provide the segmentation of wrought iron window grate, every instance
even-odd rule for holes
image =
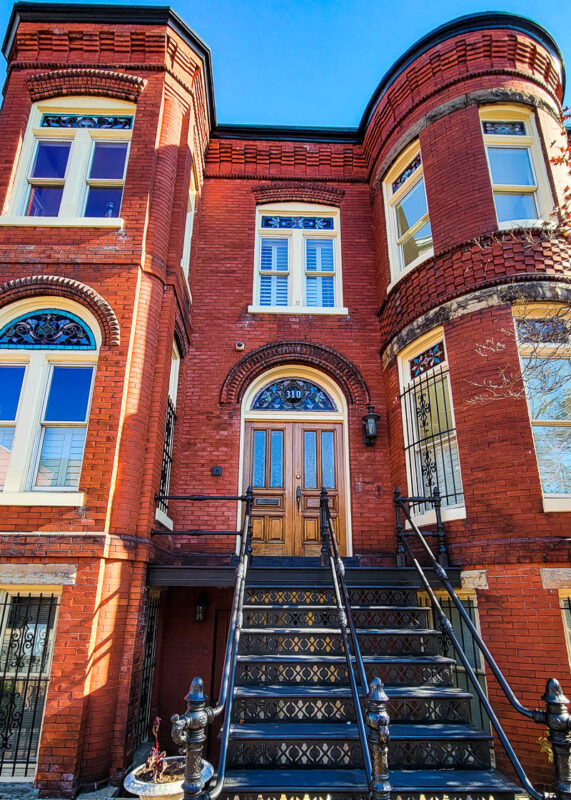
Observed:
[[[35,595],[5,594],[0,601],[0,774],[1,778],[34,778],[36,770],[41,728],[49,682],[56,618],[59,601],[58,595]]]
[[[173,458],[174,432],[176,417],[175,407],[170,395],[167,402],[167,406],[162,464],[161,470],[159,494],[161,496],[168,495]],[[168,515],[168,500],[161,499],[158,502],[159,509]]]
[[[149,739],[149,733],[153,680],[156,661],[156,646],[160,604],[160,593],[156,590],[150,590],[147,605],[147,614],[143,652],[143,662],[138,715],[135,730],[136,747]]]
[[[458,449],[451,403],[448,369],[437,367],[429,372],[423,373],[405,388],[401,395],[405,429],[405,449],[409,478],[412,484],[409,490],[412,496],[430,496],[437,485],[441,493],[443,507],[463,504],[463,496]],[[420,513],[429,510],[430,506],[420,507]]]

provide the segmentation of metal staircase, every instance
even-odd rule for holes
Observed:
[[[293,800],[301,797],[316,800],[366,799],[370,798],[334,592],[323,584],[324,569],[303,569],[304,583],[295,580],[300,566],[280,564],[273,568],[252,566],[248,573],[243,610],[244,618],[237,659],[225,781],[221,797],[226,800]],[[371,585],[348,586],[353,615],[367,677],[380,676],[386,688],[391,719],[389,756],[392,796],[405,800],[429,793],[431,798],[513,799],[519,788],[490,767],[491,735],[470,725],[470,694],[453,687],[453,660],[439,655],[440,633],[430,627],[430,609],[416,605],[419,586],[409,585],[410,569],[371,570]]]

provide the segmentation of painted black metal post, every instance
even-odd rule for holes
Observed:
[[[391,792],[391,787],[389,779],[388,764],[389,728],[390,719],[387,709],[388,698],[384,690],[383,682],[376,676],[371,683],[369,693],[366,699],[366,707],[365,720],[369,730],[368,739],[373,771],[370,793],[371,800],[390,800]]]
[[[322,567],[328,566],[330,554],[330,548],[329,539],[330,535],[327,517],[328,494],[326,488],[322,487],[320,495],[320,529],[321,545],[320,562]]]
[[[172,740],[186,752],[185,778],[183,784],[184,800],[202,800],[204,786],[202,777],[203,763],[202,758],[207,726],[214,718],[214,710],[206,705],[203,682],[200,677],[194,677],[190,689],[185,699],[187,703],[187,710],[183,716],[175,715],[171,716],[172,728]]]
[[[449,562],[446,545],[444,528],[442,520],[441,507],[442,500],[439,488],[437,486],[433,488],[432,501],[436,516],[436,531],[438,543],[438,560],[441,565],[445,567],[449,566]]]
[[[556,777],[554,787],[557,800],[571,800],[571,718],[567,705],[569,701],[562,691],[560,684],[556,679],[552,678],[547,683],[545,692],[541,698],[546,704],[544,719],[549,731],[548,737],[552,747]]]
[[[401,511],[400,505],[401,491],[399,487],[396,487],[393,494],[393,499],[395,510],[395,520],[397,544],[396,553],[396,566],[401,567],[406,566],[406,557],[403,539],[403,529]]]

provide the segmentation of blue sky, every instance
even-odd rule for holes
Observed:
[[[356,127],[375,88],[388,68],[414,42],[435,27],[461,15],[488,10],[508,11],[532,18],[544,27],[557,39],[566,63],[571,64],[571,0],[540,3],[536,0],[504,0],[495,7],[485,0],[324,0],[173,0],[172,7],[212,49],[217,117],[219,123],[267,124]],[[5,30],[13,3],[0,0],[0,27]],[[138,5],[166,5],[165,1],[139,0]]]

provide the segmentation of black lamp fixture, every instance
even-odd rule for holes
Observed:
[[[363,426],[364,446],[373,446],[377,437],[377,426],[380,416],[374,412],[374,404],[368,404],[368,413],[364,415],[362,419]]]
[[[203,622],[206,620],[207,612],[208,599],[205,594],[201,594],[198,598],[196,602],[195,613],[195,618],[197,622]]]

